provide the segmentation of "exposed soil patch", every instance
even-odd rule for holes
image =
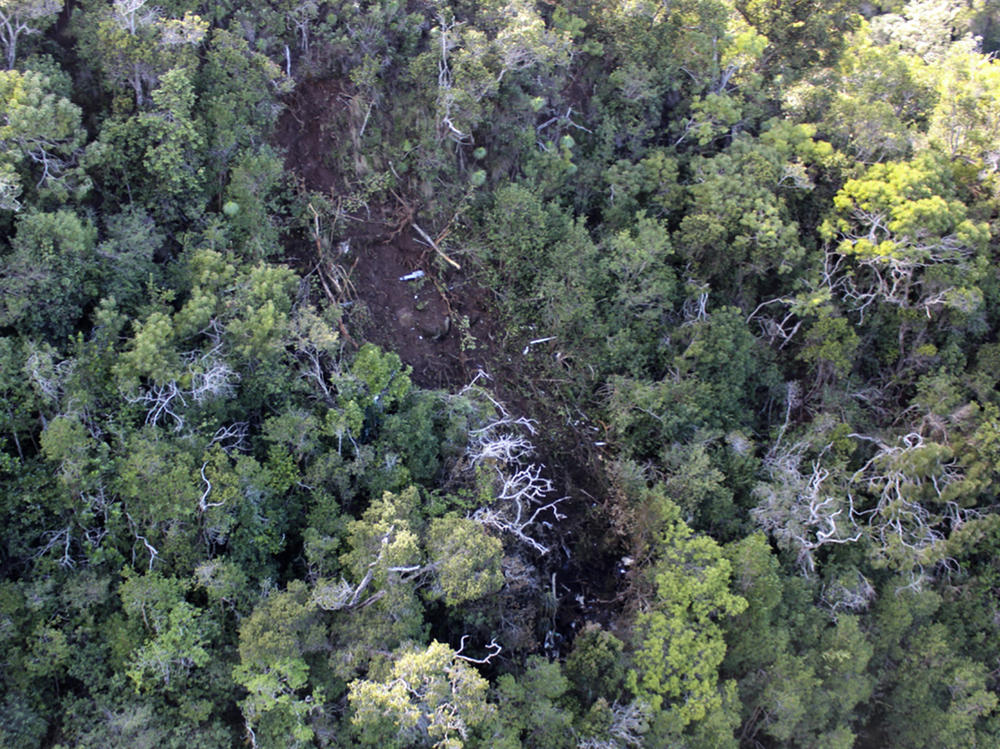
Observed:
[[[491,293],[476,282],[468,268],[456,269],[441,261],[434,249],[420,240],[412,224],[421,217],[406,214],[398,202],[371,206],[345,223],[346,227],[320,251],[308,238],[288,248],[289,260],[306,273],[316,269],[320,254],[324,255],[320,273],[347,275],[354,299],[347,309],[348,330],[356,339],[370,341],[396,353],[413,369],[412,380],[421,387],[458,390],[481,369],[491,375],[491,387],[514,413],[537,419],[539,457],[560,493],[572,497],[559,507],[568,517],[555,527],[557,539],[545,539],[554,549],[544,562],[544,575],[560,601],[555,625],[563,642],[569,641],[585,620],[611,623],[620,607],[615,594],[621,583],[619,541],[608,533],[599,470],[590,426],[573,426],[548,391],[542,366],[519,354],[525,342],[510,345],[498,316],[491,313]],[[343,128],[338,129],[347,101],[339,82],[328,80],[300,80],[278,125],[274,141],[286,152],[286,169],[299,176],[306,190],[329,195],[333,202],[348,190],[327,159],[339,148],[349,148]]]
[[[442,264],[433,248],[420,242],[411,224],[395,205],[369,206],[362,215],[352,217],[326,254],[328,263],[337,263],[348,275],[354,298],[348,310],[349,327],[358,335],[396,353],[413,369],[412,380],[425,388],[462,387],[490,358],[497,346],[495,332],[488,325],[490,318],[484,314],[488,292],[472,281],[469,272]],[[275,140],[286,151],[286,167],[301,178],[305,189],[330,195],[333,201],[347,189],[327,161],[344,134],[334,131],[339,112],[345,105],[339,84],[333,80],[300,81],[279,122]],[[316,248],[305,241],[302,247],[290,249],[307,271],[316,265]]]
[[[331,114],[335,108],[344,106],[337,100],[343,90],[338,81],[329,80],[312,80],[299,83],[293,93],[289,96],[275,133],[275,140],[286,152],[286,167],[302,178],[307,188],[323,192],[328,192],[341,188],[334,172],[329,166],[325,157],[335,143],[327,127],[337,120]]]

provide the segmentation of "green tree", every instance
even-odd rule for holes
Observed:
[[[71,211],[60,210],[52,213],[26,213],[18,217],[10,252],[4,259],[4,266],[0,271],[0,325],[15,325],[30,333],[61,343],[79,323],[86,304],[92,301],[97,292],[94,275],[96,265],[94,256],[97,232],[92,224]]]
[[[790,205],[813,187],[806,166],[822,160],[830,145],[813,140],[814,129],[803,126],[789,126],[772,121],[770,130],[758,140],[741,135],[725,152],[709,158],[699,157],[691,162],[692,183],[688,189],[691,201],[673,238],[676,250],[694,266],[694,275],[700,281],[708,281],[716,288],[728,288],[742,297],[743,306],[751,310],[757,300],[752,292],[773,274],[788,274],[799,269],[806,255]]]
[[[850,46],[834,69],[818,74],[811,83],[798,85],[785,99],[794,114],[820,122],[834,144],[863,163],[909,157],[925,131],[937,97],[934,87],[928,81],[930,71],[920,59],[906,54],[893,45],[883,46],[873,43],[866,31],[859,31],[853,36]]]
[[[773,71],[787,77],[799,76],[812,65],[833,63],[842,51],[846,33],[860,22],[853,5],[842,0],[826,0],[820,3],[799,3],[787,4],[771,0],[737,0],[735,8],[751,26],[768,39],[769,44],[763,60]]]
[[[488,683],[469,663],[448,646],[435,641],[425,648],[413,647],[404,648],[395,655],[384,681],[360,680],[350,683],[348,698],[352,710],[351,722],[361,745],[398,747],[415,746],[463,747],[479,727],[490,719],[496,708],[487,701]]]
[[[124,205],[138,200],[161,225],[201,216],[206,204],[204,136],[193,112],[196,96],[190,73],[186,68],[173,68],[156,77],[159,85],[150,94],[151,106],[126,118],[112,116],[103,122],[97,139],[88,146],[84,163],[100,181],[102,189]]]
[[[28,184],[27,197],[33,200],[50,197],[61,203],[71,198],[80,199],[87,193],[91,182],[78,166],[86,137],[82,122],[82,110],[59,93],[52,78],[40,72],[21,72],[0,70],[0,172],[4,175],[0,206],[4,210],[19,210],[18,198]]]
[[[528,659],[524,673],[517,678],[510,674],[504,674],[499,678],[495,689],[496,711],[495,719],[497,727],[494,735],[495,745],[500,747],[547,746],[555,748],[573,746],[574,731],[572,726],[573,714],[564,704],[569,684],[558,662],[549,662],[537,656],[533,656]]]
[[[141,575],[126,569],[124,580],[119,590],[125,612],[136,621],[141,620],[148,638],[133,651],[129,659],[127,673],[138,689],[179,689],[189,669],[206,666],[211,656],[206,647],[211,636],[201,611],[183,599],[189,585],[186,581],[165,577],[154,571]]]
[[[719,683],[718,670],[725,656],[726,647],[719,620],[742,613],[747,607],[746,600],[730,591],[731,564],[723,555],[720,547],[711,538],[695,535],[683,521],[676,505],[666,499],[660,506],[663,528],[655,546],[656,560],[646,572],[654,588],[637,617],[634,627],[634,666],[627,674],[627,687],[638,697],[648,700],[655,710],[663,710],[669,730],[678,734],[690,724],[705,720],[714,712],[722,709],[726,693],[735,687],[732,683]]]
[[[574,640],[573,649],[566,660],[565,670],[576,691],[582,696],[585,704],[589,704],[599,698],[614,702],[619,698],[624,682],[626,660],[624,656],[624,644],[612,633],[604,629],[599,624],[589,623],[581,629]]]
[[[197,50],[207,31],[207,23],[190,11],[180,18],[162,18],[161,9],[144,0],[117,0],[110,6],[93,3],[77,21],[80,25],[81,52],[103,75],[101,81],[108,90],[119,94],[115,102],[115,114],[121,114],[133,106],[143,108],[148,104],[150,91],[156,87],[162,74],[173,68],[186,67],[192,69],[196,66]],[[132,101],[118,93],[123,84],[131,87]]]
[[[323,690],[310,684],[310,667],[305,658],[327,648],[325,629],[319,617],[319,610],[310,598],[307,586],[295,580],[282,592],[274,592],[259,601],[252,614],[241,622],[239,633],[240,664],[233,669],[233,679],[247,690],[247,696],[240,704],[248,734],[262,747],[307,746],[315,733],[309,724],[310,715],[322,706],[324,699]]]
[[[969,216],[968,208],[958,197],[948,162],[929,154],[912,161],[872,165],[860,178],[848,180],[834,199],[834,214],[821,226],[820,233],[832,246],[828,254],[828,281],[834,294],[842,298],[848,307],[863,316],[874,305],[890,305],[906,310],[919,310],[929,316],[945,308],[970,313],[982,304],[982,293],[978,284],[985,270],[981,254],[989,237],[988,225]],[[900,345],[906,325],[900,326]]]
[[[156,281],[160,275],[160,269],[154,262],[156,255],[164,245],[166,238],[145,210],[136,206],[130,206],[120,213],[108,216],[105,221],[105,239],[96,246],[96,256],[105,262],[101,263],[100,284],[102,296],[112,298],[121,310],[137,310],[146,298],[146,292],[151,281]]]
[[[935,624],[917,630],[909,639],[905,654],[893,679],[893,686],[886,699],[887,722],[902,745],[910,747],[933,747],[944,743],[950,746],[977,746],[992,739],[982,732],[982,720],[996,710],[998,698],[986,685],[987,671],[983,664],[956,654],[944,625]]]
[[[434,518],[429,524],[426,546],[431,565],[434,569],[435,581],[430,588],[430,592],[442,595],[447,606],[455,606],[498,591],[504,583],[501,568],[502,545],[499,539],[488,534],[481,525],[470,519],[449,515],[442,518]]]
[[[206,143],[209,156],[207,166],[210,184],[223,180],[230,165],[244,149],[252,149],[260,143],[277,119],[276,95],[290,91],[292,81],[284,77],[278,66],[241,36],[222,28],[213,28],[205,55],[205,62],[198,71],[197,84],[199,95],[196,108],[207,129]],[[253,174],[268,175],[268,169],[252,170]]]

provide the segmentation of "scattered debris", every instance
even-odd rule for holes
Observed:
[[[523,350],[522,355],[528,354],[530,347],[536,345],[554,340],[555,340],[556,336],[550,336],[529,341]]]

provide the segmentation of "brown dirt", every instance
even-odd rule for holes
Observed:
[[[398,202],[394,205],[372,206],[348,222],[348,227],[333,241],[335,261],[347,271],[357,296],[348,316],[348,326],[356,336],[396,352],[413,369],[412,380],[420,386],[430,388],[462,387],[490,357],[490,352],[497,348],[495,331],[488,326],[489,318],[484,312],[488,292],[477,285],[465,269],[457,270],[441,262],[432,247],[419,242],[409,222],[401,222],[403,213]],[[274,141],[285,150],[286,168],[299,176],[305,190],[327,194],[334,201],[346,188],[323,156],[333,153],[343,135],[335,127],[344,105],[339,82],[328,80],[300,82],[279,122]],[[307,271],[316,266],[316,249],[307,239],[298,247],[289,247],[293,260]],[[399,279],[420,270],[424,277],[410,282]],[[345,240],[350,245],[347,253],[339,250]],[[463,336],[464,319],[469,323]]]
[[[342,187],[337,181],[335,172],[331,169],[323,155],[330,152],[334,142],[326,124],[335,122],[334,109],[344,106],[337,101],[343,90],[339,82],[331,80],[314,80],[300,83],[286,101],[286,107],[279,121],[274,139],[277,145],[284,149],[286,154],[286,168],[301,177],[307,189],[323,192],[331,192]]]
[[[400,200],[374,207],[348,222],[346,229],[330,243],[335,262],[348,271],[357,298],[347,317],[348,329],[354,339],[370,341],[398,354],[413,369],[412,380],[421,387],[457,389],[468,383],[480,368],[491,375],[491,387],[515,413],[527,415],[539,422],[539,459],[546,464],[559,492],[573,497],[560,507],[569,519],[558,525],[558,539],[545,539],[562,551],[545,559],[545,579],[554,579],[561,602],[557,626],[566,641],[586,621],[612,622],[620,605],[616,593],[621,581],[620,542],[607,532],[599,457],[592,446],[595,435],[585,426],[571,425],[539,363],[518,355],[524,344],[507,342],[501,319],[490,306],[491,293],[476,282],[468,267],[457,270],[442,262],[432,248],[418,241],[410,222],[421,217],[405,215]],[[333,201],[347,190],[325,157],[338,148],[349,148],[343,126],[346,99],[340,82],[328,80],[300,80],[277,127],[275,143],[286,151],[286,168],[299,177],[305,190],[327,194]],[[317,268],[317,248],[308,237],[288,247],[288,260],[307,273]],[[463,346],[462,317],[466,317],[475,348]],[[418,270],[426,274],[419,281],[399,281],[404,276]],[[345,239],[351,247],[345,254],[339,248]]]

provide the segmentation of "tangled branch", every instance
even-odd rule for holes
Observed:
[[[547,500],[554,489],[552,481],[542,475],[545,465],[530,461],[535,449],[529,437],[536,433],[535,423],[530,419],[512,417],[498,401],[484,393],[499,415],[484,426],[470,431],[470,440],[466,450],[467,466],[474,469],[483,466],[491,469],[493,476],[493,500],[489,505],[481,507],[472,514],[472,518],[481,524],[512,535],[541,554],[546,554],[550,549],[533,535],[533,527],[553,528],[552,522],[539,519],[550,512],[554,521],[564,520],[566,516],[559,511],[558,506],[569,497]]]
[[[773,450],[764,460],[770,481],[757,487],[755,492],[760,501],[751,514],[759,525],[776,539],[779,544],[796,552],[798,564],[804,575],[815,573],[815,552],[824,546],[851,543],[859,540],[862,533],[856,522],[852,499],[848,493],[846,507],[841,493],[829,487],[830,471],[820,463],[825,448],[805,471],[800,467],[809,444],[800,442],[781,451]]]

